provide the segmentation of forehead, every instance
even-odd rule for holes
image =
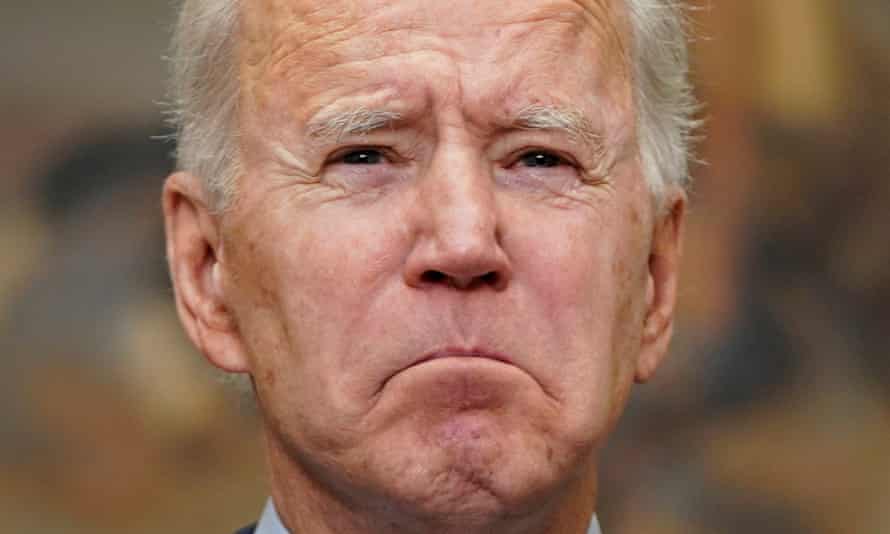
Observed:
[[[243,112],[253,116],[255,110],[272,110],[271,115],[286,116],[289,122],[300,124],[333,101],[371,107],[380,99],[399,102],[421,114],[431,104],[430,87],[437,86],[435,99],[464,98],[467,112],[475,116],[508,115],[527,104],[576,104],[586,98],[589,111],[599,106],[592,94],[611,95],[616,107],[627,111],[626,36],[622,0],[429,0],[249,0],[243,3],[240,49]]]
[[[374,54],[394,53],[406,35],[426,33],[456,42],[471,43],[499,37],[533,40],[542,36],[531,33],[544,31],[551,38],[569,45],[571,40],[590,39],[599,51],[597,60],[624,64],[626,45],[625,17],[622,0],[457,0],[402,0],[394,2],[390,0],[249,0],[242,3],[242,33],[241,60],[248,67],[285,66],[291,59],[306,67],[350,59],[373,59]],[[373,37],[377,46],[361,43],[362,50],[351,49],[349,43],[361,37]],[[476,48],[471,51],[478,54],[484,50]]]

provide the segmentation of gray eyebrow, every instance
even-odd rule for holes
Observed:
[[[345,137],[356,135],[365,135],[379,129],[390,126],[401,118],[400,113],[384,110],[374,110],[363,108],[356,108],[325,115],[316,119],[312,119],[307,125],[307,134],[310,138],[325,142],[339,142]]]
[[[606,154],[606,149],[603,135],[581,111],[573,108],[557,106],[551,106],[535,104],[523,108],[517,115],[513,123],[514,127],[527,130],[553,130],[565,132],[572,141],[588,145],[597,159],[602,161]]]
[[[571,107],[534,104],[521,109],[512,122],[512,128],[527,130],[552,130],[565,132],[572,141],[584,145],[597,162],[597,172],[602,175],[606,174],[612,165],[603,135],[581,111]],[[345,137],[366,135],[381,128],[392,127],[394,123],[402,119],[402,114],[392,111],[359,107],[322,115],[309,121],[306,128],[308,137],[323,143],[340,143]]]

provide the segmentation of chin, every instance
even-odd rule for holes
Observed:
[[[499,420],[496,414],[484,413],[457,414],[428,428],[426,432],[406,432],[404,440],[385,447],[390,452],[375,469],[381,477],[372,482],[375,486],[392,488],[385,500],[396,504],[397,517],[409,517],[422,526],[418,531],[465,532],[499,532],[498,524],[519,521],[534,523],[545,520],[557,507],[562,497],[571,491],[574,482],[584,470],[582,450],[569,450],[547,441],[544,436],[519,431],[509,432],[509,421]]]
[[[555,503],[568,488],[593,450],[590,421],[572,420],[567,414],[575,412],[551,399],[532,376],[515,366],[482,359],[445,359],[416,366],[394,376],[384,387],[374,409],[348,431],[331,435],[332,426],[321,419],[315,421],[316,435],[325,439],[287,439],[281,434],[291,461],[296,460],[314,484],[350,507],[358,503],[372,503],[371,516],[385,509],[393,521],[416,523],[414,531],[470,532],[499,531],[488,527],[508,519],[547,513],[549,503]]]
[[[541,485],[542,473],[533,473],[543,467],[547,458],[539,458],[527,451],[516,451],[511,455],[507,453],[508,444],[492,434],[497,426],[484,421],[484,417],[461,415],[433,432],[437,434],[430,439],[418,438],[414,444],[406,443],[403,450],[412,452],[388,458],[384,470],[395,475],[391,480],[380,481],[394,489],[391,497],[416,513],[427,518],[462,518],[467,521],[481,521],[502,515],[526,501]]]
[[[389,500],[403,503],[406,510],[429,520],[447,518],[465,526],[482,524],[540,509],[542,502],[559,493],[560,488],[576,469],[588,448],[577,446],[577,441],[562,439],[566,435],[559,432],[559,417],[554,417],[546,403],[529,387],[524,394],[516,387],[500,389],[513,395],[501,396],[483,372],[475,374],[472,384],[488,386],[479,390],[450,373],[448,380],[441,376],[439,383],[444,390],[425,382],[426,400],[414,402],[416,409],[407,413],[374,448],[379,478],[374,485],[392,488]],[[455,387],[461,392],[457,397],[463,401],[455,404]]]

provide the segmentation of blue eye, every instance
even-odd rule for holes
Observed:
[[[534,151],[523,154],[520,158],[521,163],[527,167],[540,167],[547,168],[558,167],[566,162],[560,157],[551,153],[543,151]]]
[[[373,165],[381,163],[383,160],[383,155],[379,150],[371,149],[361,149],[352,151],[345,154],[341,157],[341,161],[345,164],[352,165]]]

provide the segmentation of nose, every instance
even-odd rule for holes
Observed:
[[[509,259],[502,245],[501,217],[498,212],[493,182],[481,164],[481,158],[470,158],[457,153],[436,158],[425,176],[421,179],[417,188],[412,219],[415,239],[404,268],[404,279],[409,286],[417,288],[445,287],[465,291],[487,288],[499,291],[507,288],[512,272]]]

